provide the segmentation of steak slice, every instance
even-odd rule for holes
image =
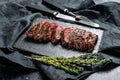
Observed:
[[[73,49],[79,50],[79,51],[89,51],[89,50],[93,50],[95,44],[94,43],[97,41],[97,38],[95,37],[95,39],[93,37],[92,33],[88,31],[86,31],[81,29],[76,28],[71,35],[70,35],[69,42],[68,42],[68,46],[69,48],[73,48]],[[91,42],[91,39],[93,42]],[[95,34],[94,36],[96,36]],[[92,45],[93,43],[94,45]],[[93,40],[94,39],[94,41]],[[95,42],[94,42],[95,41]]]
[[[61,35],[61,32],[66,28],[64,26],[61,26],[57,27],[57,28],[53,30],[51,37],[51,42],[54,43],[58,43],[56,42],[60,41],[61,37],[60,33]]]
[[[32,39],[34,35],[34,33],[37,29],[39,27],[40,23],[35,24],[29,31],[28,29],[28,32],[26,33],[27,37],[27,38],[31,38]]]
[[[49,29],[51,26],[51,22],[47,21],[42,27],[40,31],[41,31],[41,35],[43,35],[42,40],[44,42],[50,41],[49,36]]]
[[[61,44],[64,46],[68,46],[69,38],[72,33],[74,30],[73,28],[65,28],[61,33]]]
[[[52,36],[52,32],[59,26],[55,23],[51,23],[51,25],[49,29],[49,38],[51,41]]]
[[[27,37],[32,39],[37,42],[41,42],[44,41],[45,42],[49,40],[49,37],[48,30],[51,24],[49,21],[44,20],[34,25],[27,33]]]
[[[88,50],[89,52],[93,51],[94,48],[96,44],[98,39],[98,35],[94,34],[93,34],[88,41],[87,48],[88,46]]]
[[[39,25],[34,32],[33,37],[33,39],[37,42],[41,42],[43,40],[41,38],[44,36],[40,34],[40,33],[42,26],[43,25],[47,22],[45,21],[41,21]]]
[[[36,30],[37,32],[41,26],[41,22],[40,22],[36,24],[27,32],[26,36],[27,34],[27,38],[29,38],[36,41],[37,39],[38,38],[34,38],[36,34]]]
[[[83,37],[83,36],[85,32],[85,30],[80,29],[76,28],[70,36],[68,45],[70,49],[71,48],[75,49],[80,50],[82,51],[85,47],[84,41],[82,40],[84,40]]]
[[[88,42],[92,36],[92,33],[88,31],[87,30],[83,36],[84,40],[84,44],[86,45],[83,51],[87,51],[88,49]]]

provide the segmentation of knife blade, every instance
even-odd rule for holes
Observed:
[[[91,22],[92,21],[86,18],[83,17],[85,16],[80,16],[84,18],[85,19],[76,20],[75,17],[63,14],[59,13],[60,12],[53,11],[44,7],[40,7],[35,5],[28,4],[30,5],[26,5],[26,8],[32,11],[33,11],[33,10],[38,12],[42,12],[55,17],[56,18],[64,19],[65,20],[69,21],[73,21],[73,22],[85,25],[92,27],[99,28],[99,25],[97,23]]]

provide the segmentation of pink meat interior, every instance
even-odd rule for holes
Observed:
[[[70,28],[66,29],[64,33],[65,37],[64,39],[66,43],[67,42],[69,41],[69,37],[74,30],[73,28]]]
[[[62,37],[60,35],[61,33],[65,28],[64,26],[59,26],[61,27],[57,27],[56,30],[56,38],[59,39]]]

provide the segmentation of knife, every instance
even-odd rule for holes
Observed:
[[[53,17],[63,19],[69,21],[67,20],[72,21],[73,21],[73,22],[85,25],[92,27],[99,28],[99,25],[98,24],[93,22],[87,18],[83,16],[82,17],[81,15],[82,19],[76,20],[75,17],[63,14],[59,13],[60,12],[53,11],[44,7],[40,7],[35,5],[29,4],[30,5],[26,5],[26,8],[32,11],[35,10],[33,11],[41,12],[47,14],[51,16],[55,16]],[[83,20],[83,18],[84,18],[84,19]]]
[[[76,20],[83,19],[83,15],[82,17],[80,16],[78,16],[71,12],[66,8],[65,8],[62,6],[56,3],[49,0],[43,0],[42,3],[48,5],[52,6],[63,12],[76,18]]]
[[[66,8],[65,8],[62,6],[56,3],[49,0],[43,0],[42,3],[48,6],[50,5],[51,7],[55,8],[60,11],[64,12],[64,13],[74,17],[77,19],[75,20],[79,19],[77,20],[82,19],[80,16],[79,17],[73,13],[71,12]]]
[[[81,15],[79,15],[79,16],[70,11],[66,8],[60,5],[55,2],[48,0],[43,0],[42,3],[47,5],[48,7],[50,4],[51,7],[56,8],[58,9],[56,10],[59,10],[65,13],[66,14],[70,15],[71,16],[75,17],[76,20],[82,20],[80,19],[85,20],[86,20],[92,23],[95,23],[86,17]]]

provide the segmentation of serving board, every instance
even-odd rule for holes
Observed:
[[[50,42],[46,43],[37,43],[30,41],[26,39],[26,33],[27,31],[23,33],[19,39],[15,42],[14,47],[15,48],[26,51],[32,53],[40,55],[51,56],[58,56],[56,57],[61,56],[68,57],[79,56],[87,52],[81,52],[76,50],[70,49],[63,47],[59,44],[54,45]],[[92,28],[80,25],[70,23],[57,21],[52,20],[48,19],[45,19],[39,18],[35,20],[34,20],[32,24],[31,25],[31,26],[28,30],[36,23],[42,20],[48,20],[54,22],[55,22],[59,25],[70,27],[78,28],[83,29],[87,31],[89,31],[98,35],[98,40],[96,46],[94,48],[93,53],[97,53],[98,52],[100,43],[102,38],[103,32],[103,30],[99,29]]]

